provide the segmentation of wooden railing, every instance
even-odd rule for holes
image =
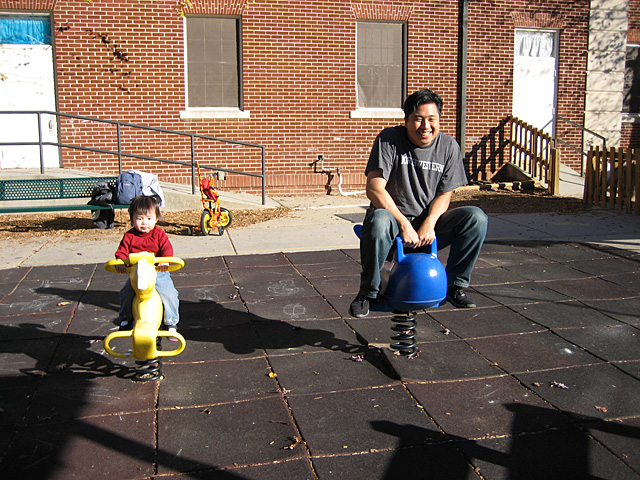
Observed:
[[[613,147],[604,151],[597,147],[592,147],[589,152],[585,172],[585,184],[584,203],[615,209],[624,210],[628,213],[634,213],[640,216],[640,204],[637,200],[636,192],[640,191],[640,175],[638,175],[638,163],[640,159],[640,149],[627,149]]]
[[[548,134],[515,117],[510,117],[511,131],[510,141],[511,151],[511,163],[517,166],[531,177],[547,184],[550,194],[555,195],[559,193],[560,157],[559,151],[556,147],[555,139]]]
[[[508,162],[514,164],[532,178],[545,183],[552,195],[557,195],[559,191],[559,179],[560,157],[554,138],[519,119],[510,115],[503,119],[473,146],[471,150],[465,155],[465,160],[469,169],[471,180],[478,181],[489,180]]]

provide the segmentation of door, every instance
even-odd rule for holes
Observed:
[[[513,103],[512,112],[514,116],[553,136],[555,132],[555,110],[557,85],[557,33],[552,31],[516,29],[515,34],[515,46],[513,84]]]
[[[56,111],[54,64],[50,20],[48,16],[19,15],[0,15],[0,67],[0,111]],[[0,142],[39,142],[37,115],[11,115],[0,115]],[[40,151],[38,146],[0,146],[0,168],[40,168]],[[52,115],[42,115],[40,128],[43,142],[58,142],[57,118]],[[43,146],[44,167],[60,167],[59,148],[54,146]]]

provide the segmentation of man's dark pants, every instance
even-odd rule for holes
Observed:
[[[448,210],[438,220],[435,227],[438,249],[450,246],[446,269],[449,287],[454,286],[465,288],[469,286],[471,274],[486,236],[488,221],[487,215],[478,207],[466,206]],[[362,268],[359,294],[369,298],[375,298],[379,295],[381,269],[400,231],[398,224],[390,212],[384,209],[369,208],[363,224],[360,245]],[[410,220],[415,229],[419,228],[425,217],[421,216]]]

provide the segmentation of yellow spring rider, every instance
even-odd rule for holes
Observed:
[[[136,294],[132,304],[133,329],[128,331],[114,331],[104,339],[104,349],[111,355],[115,357],[128,357],[132,356],[137,359],[139,380],[155,380],[161,378],[159,357],[166,356],[175,356],[181,353],[186,346],[186,341],[180,333],[160,330],[163,317],[163,307],[161,299],[155,288],[156,276],[156,264],[165,262],[169,264],[168,271],[180,270],[184,265],[184,261],[176,257],[155,257],[154,253],[144,252],[130,254],[128,262],[120,259],[111,260],[105,263],[105,269],[117,274],[116,265],[127,265],[127,272],[130,276],[131,284]],[[125,352],[118,352],[111,348],[110,343],[114,338],[132,337],[133,350]],[[160,337],[172,337],[180,343],[176,349],[162,351],[158,349]]]

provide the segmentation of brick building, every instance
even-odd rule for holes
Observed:
[[[634,94],[625,81],[625,52],[640,40],[640,0],[447,0],[435,3],[416,0],[194,0],[0,0],[0,17],[10,31],[19,19],[49,22],[50,36],[33,43],[50,45],[52,96],[47,104],[38,95],[6,93],[0,110],[45,110],[263,145],[268,194],[325,193],[327,188],[336,189],[339,180],[344,191],[363,190],[363,171],[371,144],[381,128],[403,122],[401,103],[406,94],[426,86],[440,93],[445,101],[441,130],[456,137],[464,149],[471,179],[488,179],[499,166],[500,149],[493,140],[504,118],[513,113],[577,147],[594,141],[573,124],[588,126],[608,138],[608,145],[638,143],[634,111],[622,113],[623,97]],[[63,148],[54,160],[66,168],[90,169],[107,173],[117,172],[118,137],[121,151],[138,156],[122,158],[123,166],[157,173],[161,179],[190,183],[191,170],[177,163],[160,164],[143,157],[155,157],[177,162],[189,162],[193,150],[196,161],[231,170],[260,173],[260,149],[195,138],[120,126],[119,138],[116,125],[69,117],[49,122],[50,133],[63,144],[95,148],[101,152]],[[0,37],[0,71],[5,85],[22,82],[24,45]],[[260,187],[257,178],[230,174],[220,188],[255,191]],[[562,161],[578,171],[581,157],[569,149],[562,149]],[[2,157],[0,167],[16,166]]]

